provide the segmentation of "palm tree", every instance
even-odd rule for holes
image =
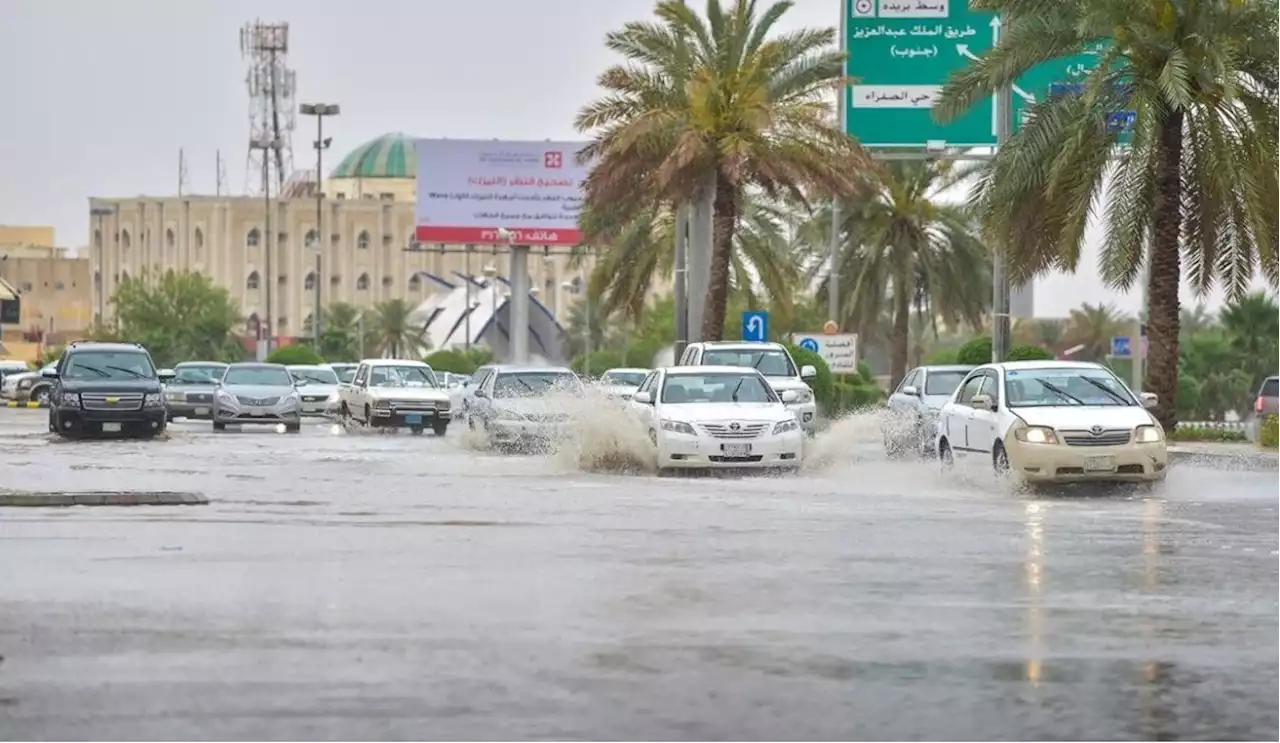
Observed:
[[[1016,321],[1012,329],[1012,334],[1015,341],[1019,343],[1037,346],[1055,351],[1061,351],[1062,341],[1068,329],[1069,321],[1064,319],[1052,318],[1023,318]]]
[[[713,240],[708,290],[701,338],[722,339],[731,281],[736,232],[740,227],[745,193],[754,186],[771,198],[784,194],[804,202],[804,187],[815,186],[830,194],[854,194],[868,161],[865,153],[837,127],[830,92],[844,83],[844,53],[835,48],[835,28],[778,32],[775,27],[793,5],[789,0],[775,2],[759,13],[756,0],[708,0],[705,20],[679,0],[661,0],[655,10],[656,22],[632,22],[607,36],[606,45],[628,61],[607,69],[598,79],[606,94],[580,111],[575,122],[580,132],[593,132],[593,140],[581,155],[595,162],[584,187],[587,209],[617,214],[620,223],[709,190],[713,207]]]
[[[1267,376],[1275,374],[1280,342],[1280,309],[1274,299],[1266,293],[1260,291],[1247,294],[1227,304],[1220,313],[1220,323],[1234,352],[1238,355],[1237,364],[1243,364],[1253,383],[1257,383]]]
[[[421,355],[428,347],[423,328],[413,326],[409,317],[416,308],[404,299],[396,298],[379,303],[373,308],[372,317],[365,322],[368,329],[373,352],[380,354],[387,358],[401,358],[407,355]]]
[[[1073,358],[1096,361],[1105,358],[1110,352],[1112,336],[1127,335],[1131,331],[1133,320],[1120,314],[1112,305],[1083,303],[1079,308],[1070,311],[1064,338],[1064,342],[1071,346],[1078,345],[1085,346]]]
[[[658,280],[670,280],[674,266],[674,216],[668,207],[658,206],[622,223],[609,223],[589,212],[582,220],[585,242],[606,246],[596,262],[588,287],[594,312],[598,306],[603,317],[621,311],[634,320],[638,320]],[[751,307],[762,306],[760,293],[775,298],[777,310],[788,310],[800,275],[791,247],[786,224],[789,216],[785,207],[769,203],[757,194],[744,194],[741,223],[733,235],[734,246],[729,277],[729,294]]]
[[[893,320],[889,335],[891,385],[896,385],[905,373],[909,354],[910,321],[913,312],[924,316],[935,330],[938,319],[951,328],[961,322],[980,327],[982,315],[989,303],[988,255],[967,206],[942,201],[941,194],[953,185],[957,172],[953,162],[890,161],[871,171],[867,176],[871,185],[865,197],[847,204],[841,229],[841,246],[837,258],[842,279],[838,286],[843,325],[865,329],[873,328],[887,302]],[[811,251],[819,256],[828,253],[821,224],[830,224],[829,211],[819,210],[807,231]],[[819,285],[819,294],[826,294],[827,277]],[[816,270],[829,273],[828,268],[815,261]]]
[[[1216,324],[1216,320],[1203,303],[1198,303],[1191,308],[1185,308],[1181,310],[1179,323],[1180,335],[1180,341],[1184,342],[1189,337],[1213,328]]]
[[[1101,263],[1102,278],[1110,286],[1128,289],[1147,265],[1150,311],[1148,387],[1160,397],[1158,416],[1167,429],[1176,423],[1180,284],[1185,260],[1189,283],[1201,294],[1220,282],[1232,297],[1244,293],[1257,267],[1276,285],[1278,233],[1277,203],[1278,67],[1276,3],[1241,0],[974,0],[973,7],[998,11],[1006,21],[998,46],[945,84],[936,113],[944,119],[954,118],[1039,64],[1103,43],[1095,68],[1084,77],[1082,92],[1046,98],[1029,108],[1029,119],[1001,150],[974,194],[985,226],[1008,255],[1012,280],[1019,281],[1049,269],[1075,270],[1079,260],[1087,222],[1097,200],[1104,203],[1108,232]],[[1119,110],[1137,113],[1126,147],[1114,117]]]

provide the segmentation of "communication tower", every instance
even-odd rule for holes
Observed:
[[[287,23],[266,23],[255,21],[244,26],[239,34],[242,57],[248,60],[246,83],[250,99],[250,127],[246,173],[246,191],[260,195],[264,187],[273,188],[276,194],[280,194],[292,169],[292,151],[291,136],[296,124],[296,73],[287,66],[289,27]]]

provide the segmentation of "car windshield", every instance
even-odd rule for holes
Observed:
[[[292,387],[292,380],[288,371],[282,367],[248,366],[230,366],[222,379],[223,385],[267,386]]]
[[[1138,404],[1126,387],[1109,371],[1098,368],[1067,368],[1012,369],[1005,373],[1006,400],[1009,407],[1109,406],[1133,406]]]
[[[738,348],[736,349],[707,349],[702,356],[701,365],[748,367],[753,368],[768,377],[796,377],[797,373],[789,356],[783,351],[776,349],[760,349]]]
[[[427,367],[407,366],[377,366],[370,369],[369,387],[426,388],[434,388],[439,386],[431,369]]]
[[[179,366],[174,370],[175,374],[171,384],[180,385],[211,385],[216,383],[222,376],[226,369],[226,365],[209,364],[211,365],[201,365]]]
[[[770,386],[756,374],[721,373],[668,375],[664,383],[661,400],[665,404],[697,403],[766,403],[779,401]]]
[[[969,373],[965,371],[929,371],[926,377],[923,395],[941,395],[950,396]]]
[[[290,367],[289,371],[295,379],[303,379],[310,384],[327,385],[336,385],[340,383],[337,375],[333,370],[322,367]]]
[[[348,384],[353,380],[358,367],[356,364],[352,366],[347,366],[334,368],[333,370],[340,383]]]
[[[542,395],[555,391],[577,391],[581,389],[581,383],[577,376],[571,373],[547,371],[549,372],[521,372],[498,374],[494,384],[494,397],[499,398],[530,397]]]
[[[647,372],[632,372],[610,371],[601,376],[601,382],[607,385],[630,386],[639,386],[647,376]]]
[[[80,351],[69,356],[61,373],[62,379],[77,380],[114,380],[151,379],[155,377],[155,370],[147,354],[135,351]]]

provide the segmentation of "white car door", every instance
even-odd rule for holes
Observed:
[[[988,454],[992,453],[996,432],[996,426],[1000,397],[996,372],[987,369],[982,375],[982,384],[977,394],[984,395],[990,398],[993,409],[985,408],[971,408],[968,421],[967,447],[972,451]]]
[[[661,372],[655,371],[650,373],[637,389],[637,394],[642,391],[650,394],[654,398],[648,403],[639,403],[633,397],[629,404],[631,411],[647,428],[654,427],[656,412],[658,404],[657,394],[661,387],[660,382]]]
[[[364,409],[368,401],[366,386],[369,374],[369,366],[362,363],[358,368],[349,387],[349,398],[348,407],[352,416],[360,420],[365,421]]]
[[[959,459],[972,451],[968,429],[973,410],[971,404],[973,397],[979,392],[985,376],[980,372],[973,372],[961,385],[957,395],[953,402],[946,406],[946,431],[953,454]]]

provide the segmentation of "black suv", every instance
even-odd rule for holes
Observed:
[[[76,341],[66,347],[55,370],[45,372],[43,376],[53,380],[50,396],[49,429],[65,438],[102,434],[117,434],[150,437],[162,433],[167,426],[162,381],[172,373],[158,373],[146,348],[136,343]]]

